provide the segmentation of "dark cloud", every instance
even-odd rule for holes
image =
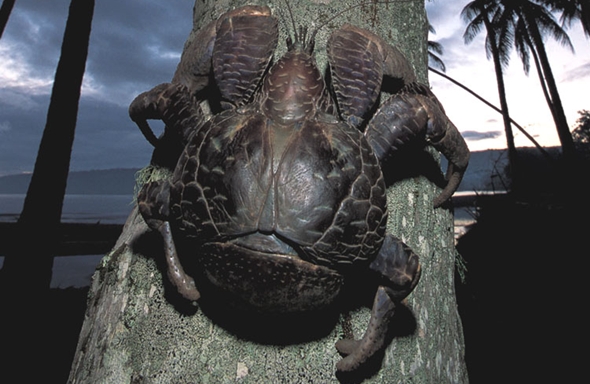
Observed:
[[[185,40],[191,30],[192,20],[190,16],[191,2],[178,0],[169,2],[143,1],[120,2],[112,0],[99,7],[97,2],[89,55],[88,70],[98,83],[107,87],[127,86],[135,84],[142,89],[170,79],[177,65],[178,57],[171,57],[168,53],[180,55]]]
[[[137,168],[145,166],[149,160],[152,148],[128,116],[128,110],[127,105],[115,106],[106,102],[98,102],[90,100],[83,100],[80,105],[76,136],[72,153],[72,170],[99,169],[130,167]],[[109,114],[104,116],[106,110]]]
[[[102,0],[96,2],[83,91],[81,98],[71,164],[71,170],[140,167],[148,164],[152,149],[128,117],[127,108],[133,97],[157,84],[171,79],[184,43],[192,27],[192,2],[188,0],[174,0],[163,2],[152,0]],[[0,43],[0,53],[8,68],[3,76],[10,76],[10,84],[0,85],[0,174],[32,171],[45,122],[53,78],[58,61],[70,0],[53,0],[49,1],[17,1]]]
[[[36,153],[38,148],[45,122],[49,99],[43,96],[31,96],[28,101],[34,106],[27,110],[15,108],[8,108],[0,102],[0,124],[5,124],[9,126],[9,129],[5,131],[0,131],[0,175],[18,172],[31,171],[34,164]]]
[[[53,74],[58,59],[70,1],[58,0],[49,2],[40,2],[20,1],[15,4],[1,42],[8,42],[17,44],[19,53],[25,56],[27,62],[41,69],[48,69]]]

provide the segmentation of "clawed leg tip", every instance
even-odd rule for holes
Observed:
[[[335,346],[339,353],[345,356],[348,356],[358,348],[360,342],[357,340],[346,339],[342,339],[338,341],[337,341],[335,345]]]
[[[336,364],[336,368],[337,372],[341,373],[348,374],[355,371],[360,365],[360,363],[356,362],[353,360],[346,357],[341,360]]]

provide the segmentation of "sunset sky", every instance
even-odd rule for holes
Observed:
[[[493,62],[487,59],[484,47],[485,32],[483,30],[476,39],[468,45],[464,44],[463,36],[466,26],[460,16],[461,11],[469,0],[438,0],[426,3],[430,22],[437,32],[428,39],[442,43],[445,52],[441,57],[445,63],[447,75],[467,86],[492,103],[499,107],[497,86]],[[430,73],[430,83],[435,93],[444,105],[447,113],[466,138],[472,151],[493,148],[506,148],[502,116],[460,88],[434,73]],[[577,111],[590,108],[590,100],[587,95],[587,91],[590,87],[590,40],[585,37],[579,22],[575,22],[567,31],[576,53],[552,40],[548,40],[547,50],[569,125],[573,128],[578,117]],[[559,145],[559,141],[551,115],[541,89],[539,80],[532,58],[529,76],[525,75],[519,56],[513,52],[510,64],[506,71],[505,80],[507,91],[508,108],[513,119],[522,126],[543,146]],[[534,146],[531,142],[515,128],[515,140],[517,146]]]
[[[130,101],[138,94],[162,82],[169,81],[177,65],[183,45],[192,27],[192,0],[170,0],[165,2],[152,0],[102,0],[96,2],[91,38],[72,158],[71,170],[142,167],[149,162],[151,147],[128,117],[127,110]],[[39,1],[18,0],[0,43],[0,175],[32,171],[45,122],[53,79],[58,60],[70,0]],[[438,0],[427,3],[429,18],[437,33],[429,38],[443,44],[447,74],[468,86],[497,106],[498,102],[493,63],[486,58],[483,43],[484,33],[469,45],[464,45],[462,35],[466,25],[460,18],[460,12],[468,0]],[[452,119],[466,138],[471,150],[506,147],[501,116],[461,89],[431,72],[430,79],[431,85]],[[584,37],[580,27],[576,24],[568,31],[575,49],[575,54],[553,42],[547,46],[570,127],[575,124],[578,109],[590,109],[586,90],[590,88],[590,41]],[[558,145],[557,136],[533,66],[528,77],[523,73],[521,62],[514,54],[506,75],[509,107],[513,118],[524,127],[543,145]],[[516,133],[517,145],[531,145],[523,135]]]

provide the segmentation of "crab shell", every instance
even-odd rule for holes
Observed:
[[[386,224],[386,205],[385,186],[379,163],[366,139],[357,129],[328,115],[319,114],[317,118],[286,125],[278,124],[251,106],[225,111],[213,117],[192,136],[179,161],[171,180],[159,188],[169,188],[169,220],[174,234],[197,241],[195,257],[206,272],[208,279],[219,288],[239,296],[255,307],[267,310],[288,311],[306,310],[325,306],[338,294],[343,278],[354,267],[368,264],[376,255],[382,245]],[[138,199],[143,200],[151,191],[143,191]],[[183,263],[192,263],[191,259],[184,258]],[[151,214],[144,209],[144,217]]]

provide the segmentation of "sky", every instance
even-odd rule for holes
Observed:
[[[128,116],[128,106],[136,95],[170,79],[180,58],[183,45],[191,29],[193,0],[169,0],[165,2],[153,0],[99,0],[96,4],[71,163],[71,171],[116,168],[140,168],[149,163],[152,149]],[[0,175],[32,172],[46,118],[55,70],[58,61],[70,0],[39,1],[33,0],[18,0],[0,42]],[[437,0],[427,3],[428,16],[437,33],[429,38],[443,44],[447,74],[468,86],[498,106],[497,90],[492,62],[486,59],[482,34],[469,45],[464,44],[462,36],[466,24],[460,19],[460,11],[469,0]],[[464,91],[431,72],[430,81],[433,90],[445,107],[448,115],[463,134],[472,151],[506,147],[501,116]],[[527,78],[518,57],[514,54],[506,75],[509,108],[514,120],[524,127],[543,145],[559,145],[552,119],[540,89],[534,66]],[[585,90],[590,88],[590,41],[585,38],[579,26],[575,24],[568,32],[576,51],[575,55],[565,48],[550,42],[548,49],[570,127],[575,124],[578,110],[590,108]],[[532,145],[523,135],[515,132],[517,145]]]
[[[443,44],[444,52],[441,57],[445,63],[447,75],[465,85],[496,106],[500,106],[493,62],[487,59],[484,45],[485,31],[481,32],[469,45],[464,44],[463,35],[467,24],[460,18],[461,10],[470,0],[437,0],[427,3],[428,18],[437,33],[430,35],[429,39]],[[457,86],[430,71],[429,80],[433,91],[444,105],[447,114],[462,133],[472,151],[494,148],[506,148],[506,142],[503,123],[501,115]],[[514,51],[504,75],[509,113],[513,120],[519,124],[543,146],[560,146],[554,123],[541,89],[539,80],[532,58],[529,76],[525,75],[520,57]],[[586,90],[590,89],[590,40],[585,37],[579,22],[575,22],[567,31],[576,53],[550,39],[546,43],[547,51],[569,126],[573,128],[579,116],[578,111],[584,109],[590,110],[590,101]],[[534,146],[527,137],[514,127],[515,145],[520,146]]]

